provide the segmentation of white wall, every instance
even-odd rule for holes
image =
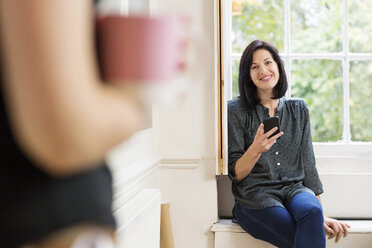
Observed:
[[[112,150],[107,159],[114,175],[114,211],[118,224],[118,233],[119,247],[140,248],[159,247],[160,211],[158,199],[170,203],[170,211],[175,247],[214,248],[214,235],[210,230],[211,226],[217,219],[217,192],[215,176],[216,170],[216,118],[215,107],[216,83],[214,54],[215,50],[214,43],[215,36],[214,29],[214,0],[149,0],[150,7],[160,14],[184,14],[190,18],[191,26],[202,32],[205,44],[204,53],[199,55],[204,59],[197,60],[203,67],[202,75],[204,79],[201,83],[193,85],[186,100],[182,104],[171,109],[167,108],[154,107],[153,116],[153,128],[140,132],[124,143]],[[109,0],[117,5],[113,7],[129,5],[127,0]],[[146,211],[151,208],[155,211]]]
[[[150,129],[139,132],[119,146],[111,150],[106,159],[113,173],[113,180],[114,196],[113,209],[117,224],[117,233],[118,247],[133,248],[159,248],[160,232],[160,213],[161,195],[159,183],[159,174],[158,165],[159,159],[154,151],[153,138],[153,130]]]
[[[191,247],[200,248],[210,248],[214,247],[214,235],[210,230],[211,226],[217,219],[217,207],[215,179],[214,161],[209,159],[203,159],[197,169],[161,169],[161,188],[164,199],[170,203],[170,209],[171,221],[175,247],[180,248],[187,248]]]
[[[215,175],[216,171],[216,158],[215,149],[216,145],[215,132],[215,91],[216,83],[214,61],[214,0],[157,0],[157,8],[159,12],[185,13],[191,17],[191,23],[197,27],[203,32],[207,46],[205,50],[205,68],[203,72],[204,80],[202,84],[193,86],[187,99],[182,105],[172,110],[158,109],[155,114],[156,121],[155,126],[157,141],[157,147],[163,159],[174,162],[160,168],[160,186],[164,202],[170,202],[170,211],[175,247],[180,248],[202,248],[213,247],[214,236],[210,229],[211,225],[217,220],[217,195]]]

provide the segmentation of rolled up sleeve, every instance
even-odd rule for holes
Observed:
[[[233,183],[238,181],[236,180],[235,169],[236,162],[242,157],[245,152],[244,128],[245,124],[245,115],[243,110],[241,106],[235,101],[228,102],[228,167],[229,175]]]

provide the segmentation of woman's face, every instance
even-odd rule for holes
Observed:
[[[264,49],[258,49],[253,54],[252,64],[250,70],[250,75],[253,82],[256,86],[258,91],[262,93],[272,93],[273,88],[275,87],[278,82],[280,76],[277,64],[273,58],[270,52]]]

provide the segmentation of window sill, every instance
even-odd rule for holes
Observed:
[[[344,222],[350,225],[349,234],[372,234],[372,220],[341,220]],[[232,222],[232,219],[220,219],[218,222],[213,224],[211,230],[213,232],[226,232],[241,233],[245,233],[245,231],[237,224]]]
[[[364,143],[360,142],[356,142],[348,144],[344,143],[315,143],[314,141],[313,145],[315,154],[317,158],[324,158],[322,157],[329,158],[360,158],[360,157],[372,159],[372,142],[366,142]]]

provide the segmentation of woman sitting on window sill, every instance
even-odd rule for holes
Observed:
[[[325,232],[329,233],[329,238],[336,237],[336,243],[342,235],[346,236],[349,227],[346,223],[324,216],[319,195],[324,191],[315,164],[315,159],[312,144],[309,113],[306,103],[300,99],[286,99],[284,96],[287,89],[287,81],[283,65],[276,48],[264,41],[254,40],[245,50],[240,61],[239,80],[240,98],[228,102],[228,129],[229,175],[232,181],[232,188],[236,203],[233,212],[235,218],[244,230],[256,238],[270,243],[278,247],[302,247],[317,248],[326,247]],[[272,116],[278,116],[280,120],[280,126],[282,131],[270,137],[277,129],[276,127],[265,133],[264,129],[263,120]]]

